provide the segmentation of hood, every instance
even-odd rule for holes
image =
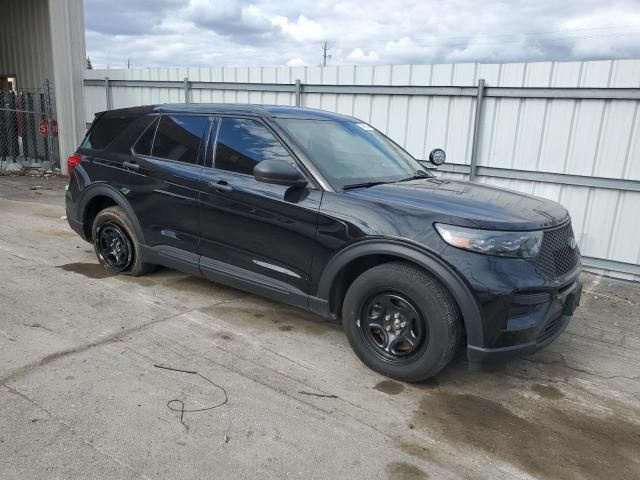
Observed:
[[[421,208],[427,210],[442,222],[487,229],[512,230],[531,230],[551,227],[565,222],[569,217],[567,210],[556,202],[538,197],[506,189],[480,184],[462,181],[438,178],[428,178],[382,185],[354,190],[347,193],[382,203],[402,205],[414,208]]]

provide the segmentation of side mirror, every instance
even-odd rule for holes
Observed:
[[[431,151],[429,156],[429,160],[433,165],[438,166],[442,165],[445,161],[446,160],[446,156],[445,151],[439,148],[436,148]]]
[[[295,165],[283,160],[265,160],[254,166],[254,176],[256,180],[260,182],[287,186],[294,187],[304,187],[308,182],[300,173]]]

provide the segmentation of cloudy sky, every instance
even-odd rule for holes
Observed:
[[[87,51],[95,67],[123,68],[130,59],[131,67],[238,65],[319,65],[322,60],[322,45],[325,40],[329,42],[330,64],[383,64],[565,60],[578,59],[640,58],[640,0],[484,0],[226,0],[85,0],[86,37]]]

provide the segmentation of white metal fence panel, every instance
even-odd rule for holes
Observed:
[[[86,120],[90,123],[96,111],[147,104],[182,102],[215,102],[296,105],[332,111],[358,117],[386,133],[418,158],[426,158],[434,147],[443,147],[449,156],[441,175],[464,178],[472,170],[479,181],[557,200],[569,209],[586,266],[619,276],[640,280],[640,117],[640,60],[612,61],[484,64],[303,67],[230,67],[87,71],[85,84]],[[479,79],[485,79],[485,96],[482,102],[478,136],[474,138]],[[472,159],[474,141],[477,147],[477,157]]]

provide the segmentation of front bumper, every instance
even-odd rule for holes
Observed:
[[[510,318],[505,329],[501,333],[501,346],[489,348],[468,345],[467,353],[470,369],[479,369],[504,362],[511,359],[533,354],[553,342],[566,328],[575,310],[580,303],[582,288],[582,281],[580,274],[571,283],[547,295],[548,301],[525,305],[526,309],[525,313]],[[524,298],[531,302],[535,300],[534,295]],[[519,340],[526,339],[520,343],[508,344]],[[518,302],[518,297],[514,296],[514,301]],[[538,299],[542,300],[542,292]]]
[[[472,323],[465,319],[468,346],[467,351],[471,368],[489,364],[500,363],[512,358],[529,355],[551,343],[563,332],[580,301],[582,286],[581,266],[579,261],[572,270],[561,276],[552,277],[535,262],[523,259],[489,256],[447,247],[440,256],[451,265],[466,282],[477,306],[479,315]]]

